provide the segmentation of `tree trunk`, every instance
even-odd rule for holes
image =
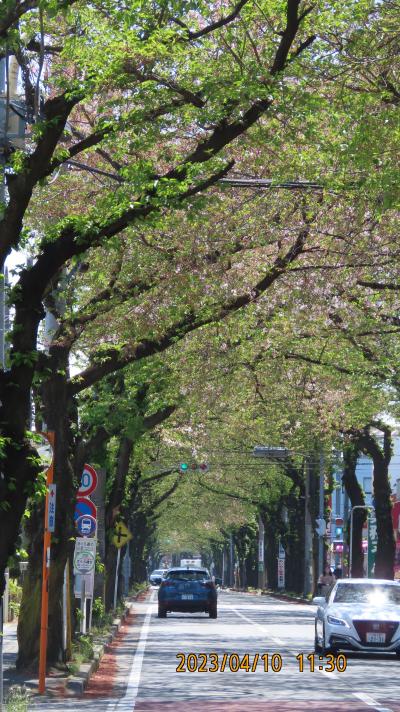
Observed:
[[[141,583],[145,581],[147,577],[146,558],[145,556],[146,540],[151,531],[149,531],[149,523],[145,512],[139,510],[135,512],[132,522],[132,529],[135,534],[131,545],[132,563],[132,583]]]
[[[287,532],[285,538],[286,562],[286,586],[287,590],[301,594],[304,592],[304,543],[305,521],[304,501],[305,493],[304,474],[302,469],[298,469],[294,463],[289,461],[285,469],[285,474],[292,480],[293,484],[292,488],[285,501],[288,513]]]
[[[379,422],[371,424],[382,431],[384,436],[383,447],[379,445],[375,437],[370,433],[370,427],[365,428],[360,439],[360,443],[364,452],[372,457],[374,466],[373,481],[376,519],[377,525],[377,547],[374,574],[376,578],[394,579],[395,542],[394,535],[392,517],[391,489],[388,471],[392,453],[392,442],[391,431],[389,427]]]
[[[106,528],[109,532],[113,529],[114,525],[121,513],[121,509],[124,499],[126,484],[133,447],[133,440],[124,435],[120,441],[117,459],[116,472],[112,487],[106,512]],[[113,606],[114,596],[117,553],[116,548],[110,541],[106,548],[106,590],[105,594],[106,606],[106,610],[110,610]]]
[[[349,498],[352,508],[356,506],[365,506],[365,499],[363,491],[356,477],[356,469],[357,461],[360,451],[358,438],[353,436],[353,438],[345,443],[343,451],[344,462],[343,467],[342,483]],[[364,578],[364,556],[362,548],[362,532],[366,516],[367,509],[356,509],[353,514],[353,531],[348,533],[352,540],[352,566],[350,575],[357,578]]]
[[[77,483],[75,482],[71,459],[73,444],[71,424],[76,418],[74,404],[68,394],[67,384],[68,354],[61,349],[54,348],[50,359],[52,374],[42,385],[42,396],[44,411],[44,419],[47,425],[47,429],[55,432],[54,481],[57,486],[56,517],[55,532],[52,536],[50,580],[49,585],[49,616],[47,657],[48,665],[63,660],[62,619],[62,596],[65,566],[68,558],[72,553],[72,544],[71,539],[74,535],[73,516]],[[40,631],[40,609],[42,573],[43,531],[43,503],[35,511],[28,529],[30,536],[30,561],[24,583],[23,596],[18,627],[19,654],[17,663],[20,668],[38,658]]]

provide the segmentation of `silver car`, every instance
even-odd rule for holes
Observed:
[[[393,652],[400,657],[400,585],[394,581],[378,579],[344,579],[337,582],[327,597],[315,597],[312,602],[318,606],[315,621],[315,651],[323,654],[334,653],[340,649],[345,650],[376,652]]]

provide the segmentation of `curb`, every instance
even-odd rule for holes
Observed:
[[[267,590],[263,590],[260,595],[267,595],[280,600],[291,603],[296,603],[296,604],[300,603],[310,605],[312,605],[312,601],[306,598],[299,596],[290,596],[283,593],[278,593],[273,591]]]
[[[280,593],[270,590],[266,589],[262,590],[247,591],[243,589],[232,588],[224,588],[223,591],[232,592],[245,593],[246,595],[261,596],[268,596],[291,603],[300,603],[304,604],[313,605],[311,600],[300,596],[290,596],[284,593]]]
[[[109,647],[112,642],[131,611],[131,607],[134,601],[138,599],[143,593],[141,590],[133,599],[130,603],[126,605],[125,610],[121,618],[115,619],[110,627],[110,631],[107,635],[103,637],[103,642],[99,643],[93,645],[94,653],[94,659],[81,665],[77,674],[68,677],[65,686],[65,690],[75,695],[82,695],[86,688],[92,675],[97,671],[104,653],[109,652]]]
[[[89,662],[81,664],[78,673],[68,677],[65,686],[65,690],[76,695],[82,695],[86,688],[92,675],[97,671],[104,653],[108,651],[109,646],[112,642],[131,611],[131,603],[125,609],[122,617],[114,620],[109,633],[105,638],[103,643],[93,645],[94,653],[94,658]]]

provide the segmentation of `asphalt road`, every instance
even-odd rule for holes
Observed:
[[[69,710],[91,712],[189,712],[238,712],[340,711],[363,712],[369,709],[381,712],[400,712],[400,661],[393,656],[348,654],[346,671],[328,672],[329,664],[318,656],[308,661],[307,655],[314,653],[314,607],[283,602],[271,598],[235,593],[220,592],[218,618],[214,621],[204,614],[168,614],[167,619],[157,619],[156,591],[149,600],[135,603],[136,616],[110,657],[105,661],[82,699],[34,700],[29,707],[33,710]],[[186,672],[177,672],[176,667],[182,659]],[[244,668],[234,671],[245,655]],[[218,664],[218,672],[208,671]],[[225,653],[225,671],[221,670]],[[197,671],[201,663],[205,671]],[[187,672],[188,665],[196,672]],[[304,653],[302,661],[296,657]],[[314,671],[309,670],[314,661]],[[180,652],[184,657],[176,658]]]

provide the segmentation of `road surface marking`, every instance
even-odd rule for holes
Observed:
[[[379,702],[378,702],[371,696],[365,693],[353,693],[353,695],[359,699],[367,705],[374,708],[377,712],[393,712],[393,710],[389,708],[381,706]]]
[[[223,604],[230,609],[239,616],[256,627],[262,630],[263,634],[268,634],[268,630],[267,630],[266,626],[260,624],[255,622],[240,612],[235,608],[229,604]],[[269,637],[270,641],[279,645],[284,645],[283,641],[278,638],[273,637]]]
[[[154,599],[156,591],[154,589],[151,594],[150,600],[142,627],[140,636],[130,672],[125,695],[118,701],[111,704],[108,711],[114,710],[117,712],[132,712],[135,708],[136,700],[139,688],[141,672],[145,650],[149,629]]]
[[[229,608],[239,616],[253,625],[261,629],[264,633],[268,633],[266,626],[262,626],[262,625],[253,621],[229,604],[224,605]],[[284,650],[286,650],[295,657],[298,653],[290,649],[283,641],[278,638],[274,637],[270,637],[268,640],[276,644],[284,647]],[[332,679],[339,676],[336,671],[329,672],[325,670],[320,670],[319,666],[315,668],[318,672]]]

